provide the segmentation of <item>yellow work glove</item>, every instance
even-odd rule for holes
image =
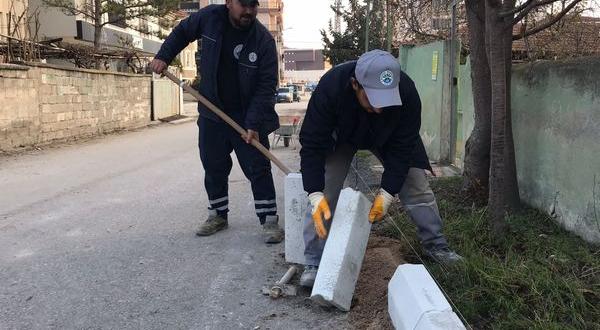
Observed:
[[[322,192],[315,192],[310,194],[309,194],[308,198],[311,204],[312,208],[312,217],[315,229],[316,232],[319,238],[324,239],[327,237],[327,230],[323,222],[331,219],[331,212],[327,201]]]
[[[383,189],[381,188],[374,201],[369,214],[369,220],[371,223],[382,220],[387,213],[390,206],[394,198],[393,196]]]

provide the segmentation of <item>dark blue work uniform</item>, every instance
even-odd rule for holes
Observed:
[[[251,129],[259,132],[259,141],[269,149],[268,134],[279,127],[278,117],[274,109],[276,88],[278,80],[278,58],[275,41],[267,29],[256,20],[248,30],[241,30],[234,28],[229,21],[226,5],[210,5],[191,15],[180,23],[166,39],[156,57],[169,64],[178,53],[190,43],[196,40],[201,41],[201,58],[198,66],[201,76],[199,87],[200,93],[230,116],[245,129]],[[276,215],[276,198],[269,160],[253,147],[242,140],[239,134],[199,102],[199,146],[202,163],[205,170],[205,186],[209,198],[210,208],[226,218],[228,210],[228,177],[232,166],[231,151],[235,152],[244,174],[251,182],[256,212],[262,224],[267,215]]]

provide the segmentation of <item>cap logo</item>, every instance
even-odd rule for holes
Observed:
[[[380,74],[380,82],[385,86],[389,86],[393,84],[394,78],[392,71],[388,70],[384,71]]]

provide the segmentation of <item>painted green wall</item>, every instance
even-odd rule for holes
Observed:
[[[568,61],[544,61],[513,66],[512,94],[513,128],[520,193],[523,201],[554,216],[564,227],[589,241],[600,242],[600,58],[586,58]],[[448,74],[446,43],[438,42],[418,47],[403,47],[400,53],[402,67],[414,80],[421,97],[423,105],[421,134],[431,160],[440,160],[444,155],[444,144],[449,138],[447,132],[449,107],[447,78]],[[474,127],[474,113],[470,62],[468,58],[465,64],[459,66],[458,80],[456,155],[454,164],[463,167],[464,146]],[[432,80],[432,55],[435,50],[439,53],[437,81]]]
[[[600,58],[589,58],[561,62],[547,61],[515,66],[513,71],[512,100],[514,133],[518,174],[521,197],[527,203],[552,215],[568,229],[591,241],[600,242]]]
[[[445,79],[444,67],[445,55],[443,42],[437,42],[426,45],[417,47],[407,46],[403,46],[400,53],[400,61],[403,71],[407,73],[414,81],[422,102],[422,112],[421,135],[428,154],[431,160],[438,161],[442,156],[441,145],[442,141],[441,134],[441,120],[442,116],[444,83]],[[437,80],[432,80],[432,63],[434,51],[438,53],[437,70]]]

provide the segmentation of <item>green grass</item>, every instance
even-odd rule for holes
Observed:
[[[502,237],[494,237],[487,221],[485,208],[477,207],[462,199],[460,191],[460,178],[434,180],[432,184],[444,223],[444,233],[448,237],[451,247],[467,259],[463,266],[446,268],[436,264],[426,263],[432,274],[441,284],[467,320],[476,329],[600,329],[600,247],[588,244],[576,236],[565,231],[549,217],[535,210],[529,209],[508,218],[510,232]],[[416,249],[420,252],[413,225],[409,222],[404,214],[396,214],[395,221]],[[419,262],[407,243],[403,247],[408,262]],[[403,239],[398,230],[389,223],[385,229],[388,235]]]

